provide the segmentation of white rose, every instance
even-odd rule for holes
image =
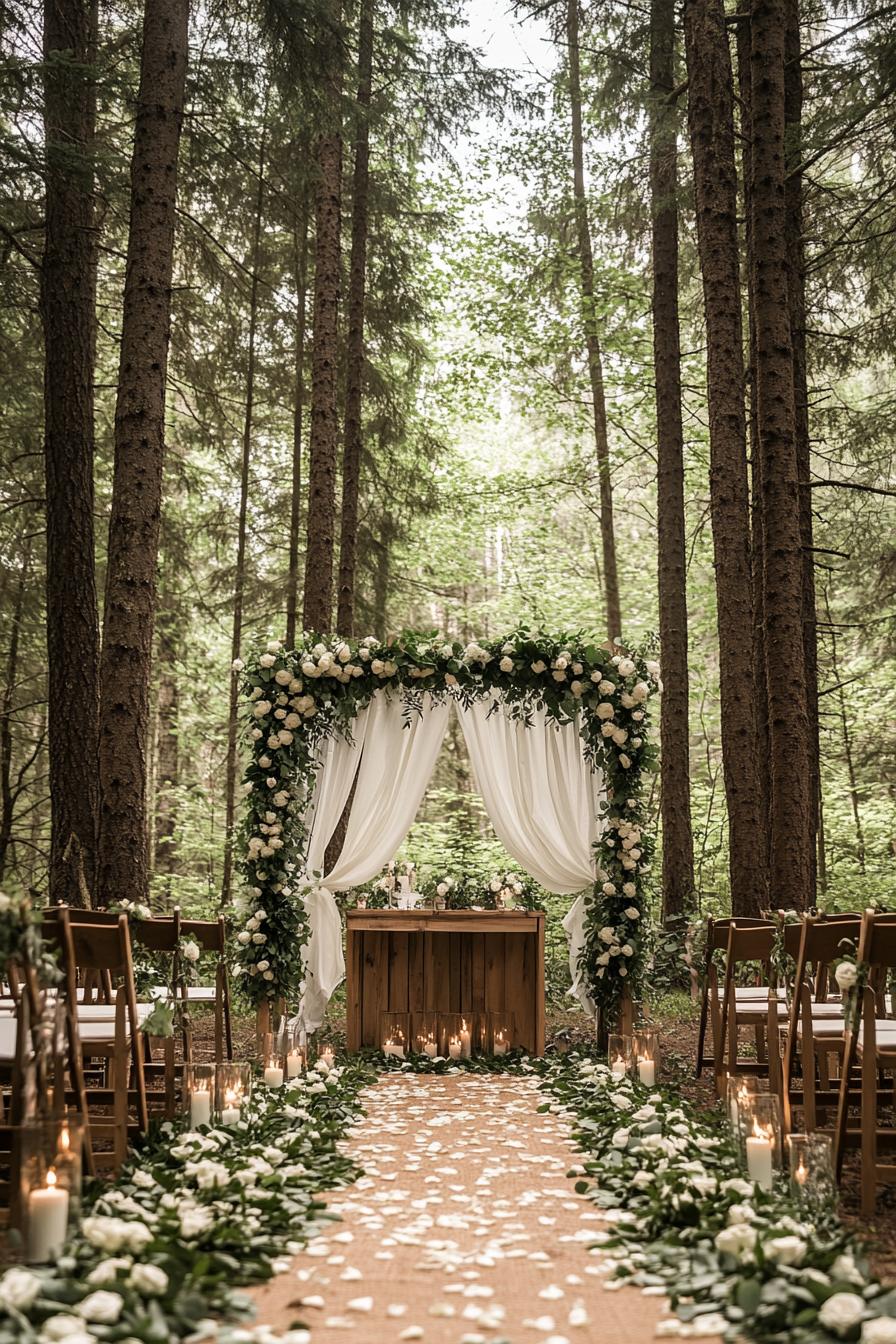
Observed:
[[[600,939],[605,943],[609,944],[614,942],[615,938],[615,930],[609,926],[604,926],[599,932]]]
[[[824,1302],[819,1310],[818,1323],[833,1333],[843,1336],[853,1329],[862,1319],[866,1311],[864,1299],[856,1294],[840,1292],[834,1294]]]
[[[269,968],[270,964],[269,960],[261,960],[256,963],[259,972],[264,972]]]
[[[273,796],[272,801],[276,807],[283,808],[289,803],[289,795],[287,791],[283,790],[279,790]]]
[[[610,703],[606,701],[601,701],[596,708],[596,713],[598,718],[605,721],[612,719],[615,712],[614,706]]]
[[[633,898],[637,896],[637,888],[635,883],[627,882],[623,884],[622,890],[624,895],[630,898]]]
[[[257,741],[261,739],[264,733],[258,728],[252,728],[250,735],[253,741]],[[248,784],[243,786],[245,792],[251,792],[252,784]]]
[[[267,642],[266,647],[266,652],[272,654],[278,653],[282,647],[282,642],[278,640],[272,640]]]
[[[623,913],[631,922],[640,918],[640,911],[635,907],[626,907]]]
[[[848,1253],[843,1253],[835,1259],[829,1271],[831,1279],[835,1282],[844,1282],[856,1285],[863,1285],[865,1280],[852,1254]]]
[[[627,1129],[619,1129],[613,1135],[611,1141],[613,1147],[620,1149],[625,1149],[629,1143],[630,1131]]]
[[[129,1283],[139,1292],[145,1296],[161,1296],[167,1291],[169,1281],[167,1273],[160,1267],[152,1264],[142,1263],[135,1265],[129,1277]]]
[[[512,672],[514,667],[513,659],[507,655],[501,658],[499,665],[501,671],[507,673]]]
[[[531,669],[534,674],[542,674],[546,669],[546,664],[540,659],[531,663]]]
[[[187,940],[182,945],[182,952],[185,958],[191,962],[196,962],[200,956],[200,947],[194,940]]]
[[[616,745],[621,746],[625,744],[628,739],[628,734],[626,730],[622,728],[616,728],[612,735],[612,739]]]
[[[616,887],[614,883],[608,881],[603,884],[602,889],[603,893],[607,896],[612,896],[616,894]]]
[[[256,718],[264,717],[270,713],[272,709],[272,705],[270,701],[262,699],[257,701],[253,707],[253,712]]]
[[[575,698],[581,698],[584,688],[583,683],[579,680],[574,680],[570,685],[570,691]]]
[[[649,687],[645,682],[639,681],[633,688],[631,694],[634,701],[638,703],[642,703],[647,700],[649,693]]]
[[[73,1340],[78,1337],[83,1340],[95,1338],[84,1331],[84,1323],[79,1317],[66,1313],[60,1313],[47,1318],[42,1325],[42,1338],[46,1340],[57,1340],[66,1339]]]
[[[237,658],[233,660],[231,666],[233,671],[237,672],[242,671],[245,665],[243,659]]]
[[[266,935],[263,933],[257,932],[252,934],[252,942],[257,945],[263,945],[266,941]]]
[[[29,1310],[39,1295],[41,1286],[40,1278],[24,1269],[14,1267],[7,1270],[0,1282],[0,1300],[21,1311]]]
[[[835,970],[835,979],[840,989],[845,992],[850,990],[856,985],[858,977],[856,967],[854,963],[847,961],[842,961],[837,966]]]
[[[626,943],[621,946],[622,955],[627,957],[631,957],[634,953],[634,949],[630,943]]]
[[[284,720],[284,725],[288,730],[293,730],[300,726],[301,722],[301,718],[299,714],[293,711],[288,714]]]
[[[449,890],[448,883],[443,881],[438,884],[436,890],[438,895],[443,897],[447,895]]]
[[[797,1236],[791,1235],[771,1239],[763,1244],[763,1249],[766,1259],[770,1259],[779,1264],[797,1266],[801,1264],[805,1256],[807,1248],[806,1242]]]
[[[220,1163],[208,1159],[204,1159],[198,1162],[186,1164],[185,1171],[188,1178],[195,1180],[200,1189],[207,1190],[224,1188],[230,1182],[230,1174],[227,1167]]]
[[[628,770],[631,766],[631,761],[628,755],[624,753],[620,753],[618,758],[621,768]]]
[[[268,669],[273,666],[276,659],[273,654],[264,654],[259,659],[259,663],[262,668]]]
[[[75,1310],[85,1321],[107,1325],[116,1323],[120,1317],[123,1306],[123,1300],[119,1293],[103,1290],[99,1290],[90,1294],[77,1305]]]
[[[211,1229],[214,1224],[215,1218],[214,1212],[211,1208],[200,1206],[192,1206],[181,1210],[180,1217],[180,1225],[181,1235],[187,1240],[193,1240]]]
[[[382,676],[385,669],[385,665],[383,661],[379,659],[374,659],[371,664],[371,669],[374,674],[378,676]]]
[[[249,932],[243,931],[237,935],[237,942],[244,946],[247,945],[250,941],[251,936]]]
[[[862,1326],[861,1339],[861,1344],[896,1344],[896,1319],[889,1317],[880,1317],[873,1320],[864,1322]]]
[[[291,745],[294,739],[294,736],[292,732],[288,730],[281,730],[279,735],[280,745],[285,746]]]
[[[753,1252],[756,1242],[756,1231],[751,1225],[744,1223],[738,1223],[724,1228],[716,1235],[715,1242],[716,1249],[721,1253],[731,1256],[735,1259],[741,1261],[753,1258]]]
[[[289,686],[292,680],[292,673],[287,669],[281,669],[276,672],[274,679],[277,684],[284,687]]]
[[[617,665],[620,676],[625,677],[631,676],[635,670],[635,663],[630,659],[626,658],[622,658]]]
[[[94,1215],[83,1220],[81,1229],[88,1242],[101,1250],[112,1253],[122,1249],[139,1252],[152,1240],[153,1233],[144,1223],[99,1215]]]

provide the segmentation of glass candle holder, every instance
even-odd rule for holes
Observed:
[[[760,1080],[752,1075],[739,1075],[729,1074],[727,1079],[726,1100],[726,1113],[737,1143],[742,1146],[743,1141],[741,1120],[742,1114],[748,1113],[753,1099],[760,1093]]]
[[[481,1041],[481,1027],[479,1023],[479,1015],[471,1013],[449,1013],[440,1015],[439,1019],[441,1043],[440,1053],[445,1057],[453,1059],[470,1059]]]
[[[287,1079],[293,1079],[299,1077],[307,1067],[307,1037],[304,1027],[296,1025],[290,1036],[285,1053],[285,1066]]]
[[[262,1058],[263,1081],[266,1088],[275,1089],[283,1086],[284,1076],[284,1057],[282,1049],[281,1033],[266,1033],[263,1039]]]
[[[385,1012],[380,1014],[380,1038],[384,1055],[401,1060],[406,1059],[411,1051],[411,1025],[410,1014],[398,1012]]]
[[[833,1171],[832,1138],[828,1135],[815,1132],[810,1134],[792,1134],[786,1139],[786,1143],[791,1193],[796,1201],[808,1209],[833,1208],[837,1201],[837,1189]]]
[[[633,1067],[640,1082],[646,1086],[654,1087],[658,1079],[660,1064],[659,1033],[651,1029],[643,1029],[634,1033],[632,1042],[633,1056]]]
[[[780,1111],[778,1097],[769,1093],[756,1093],[749,1097],[745,1103],[739,1103],[740,1125],[743,1158],[749,1179],[755,1181],[764,1190],[769,1191],[773,1188],[775,1171],[781,1167],[781,1134]]]
[[[210,1125],[212,1116],[212,1105],[215,1088],[215,1076],[216,1066],[212,1063],[185,1064],[183,1072],[183,1110],[191,1129],[195,1129],[202,1125]]]
[[[629,1035],[611,1034],[608,1038],[608,1065],[614,1078],[624,1078],[630,1073],[632,1062],[632,1039]]]
[[[21,1128],[21,1156],[19,1180],[19,1198],[16,1221],[20,1226],[25,1260],[30,1264],[43,1264],[56,1260],[61,1253],[71,1228],[75,1227],[80,1217],[83,1129],[81,1117],[64,1116],[50,1120],[32,1120],[24,1122]]]
[[[488,1017],[488,1042],[487,1049],[494,1057],[501,1057],[508,1054],[513,1048],[515,1044],[515,1021],[513,1013],[505,1012],[491,1012]]]
[[[412,1048],[414,1053],[421,1056],[427,1056],[431,1059],[438,1057],[440,1052],[439,1021],[437,1013],[415,1013],[412,1017]]]
[[[252,1066],[248,1063],[227,1062],[216,1065],[216,1122],[226,1127],[236,1124],[242,1117],[243,1108],[250,1100],[252,1081]]]
[[[334,1066],[336,1057],[334,1045],[329,1041],[318,1041],[317,1046],[317,1066],[326,1072]]]

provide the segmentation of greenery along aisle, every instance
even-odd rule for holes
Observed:
[[[670,1089],[650,1089],[628,1079],[615,1079],[605,1065],[575,1054],[543,1064],[544,1086],[556,1099],[545,1106],[567,1112],[585,1156],[577,1189],[587,1191],[606,1213],[611,1229],[598,1237],[617,1266],[608,1288],[632,1283],[667,1292],[678,1313],[663,1333],[728,1334],[731,1339],[744,1336],[770,1344],[828,1344],[835,1340],[861,1340],[862,1344],[896,1344],[896,1291],[887,1292],[870,1278],[866,1262],[832,1209],[805,1208],[783,1187],[767,1194],[744,1177],[729,1132],[701,1118]]]
[[[374,638],[313,640],[292,652],[273,639],[233,665],[249,704],[248,730],[253,752],[242,787],[247,799],[242,868],[245,881],[247,920],[237,937],[240,967],[252,1001],[294,1000],[303,990],[300,951],[308,942],[305,902],[311,888],[302,868],[306,836],[302,815],[321,745],[332,733],[350,734],[355,716],[378,689],[401,690],[410,715],[421,710],[424,693],[440,699],[450,695],[464,705],[495,692],[522,721],[538,706],[559,723],[569,723],[577,713],[587,755],[605,775],[604,831],[597,845],[596,882],[586,904],[587,932],[581,967],[592,998],[612,1016],[626,984],[636,984],[645,961],[645,882],[654,852],[643,801],[643,775],[656,769],[656,749],[650,740],[650,697],[661,688],[658,663],[635,653],[614,652],[577,631],[551,635],[520,628],[502,639],[464,645],[409,631],[387,644]]]
[[[215,1320],[244,1318],[248,1307],[233,1288],[265,1280],[277,1271],[279,1259],[300,1249],[324,1211],[316,1196],[355,1175],[354,1166],[335,1147],[358,1113],[358,1093],[373,1075],[365,1066],[356,1063],[324,1073],[313,1071],[277,1091],[256,1090],[245,1119],[233,1127],[187,1131],[166,1122],[132,1159],[113,1188],[95,1186],[80,1229],[56,1264],[41,1270],[10,1268],[0,1281],[0,1344],[93,1344],[96,1340],[168,1344],[196,1333],[201,1321],[209,1322],[203,1338],[215,1335]],[[303,1330],[294,1334],[292,1344],[306,1338]]]

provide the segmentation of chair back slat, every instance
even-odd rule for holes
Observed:
[[[727,949],[729,933],[732,925],[742,928],[774,928],[774,921],[763,918],[733,917],[715,919],[710,917],[707,923],[707,947],[708,951]]]
[[[876,968],[896,968],[896,914],[865,913],[859,941],[858,960]]]
[[[775,936],[775,927],[771,921],[766,921],[763,925],[742,923],[739,919],[731,922],[727,946],[727,957],[730,964],[751,961],[767,962],[771,959]]]
[[[223,916],[215,920],[181,919],[181,934],[183,938],[195,940],[202,950],[208,952],[215,952],[221,955],[226,954],[226,926]]]

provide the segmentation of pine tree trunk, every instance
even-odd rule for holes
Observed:
[[[859,870],[863,876],[866,871],[865,838],[861,815],[851,736],[838,652],[836,630],[833,624],[828,595],[825,591],[825,604],[827,621],[830,631],[831,665],[831,674],[837,687],[841,733],[849,787],[850,800],[854,821],[856,837],[856,857]]]
[[[756,843],[762,854],[762,869],[765,885],[761,908],[767,908],[770,897],[768,882],[770,848],[770,779],[768,733],[768,708],[765,666],[763,548],[761,464],[758,443],[755,389],[756,343],[752,286],[749,258],[752,250],[751,201],[751,47],[749,17],[750,0],[738,0],[737,50],[742,177],[745,223],[746,263],[749,321],[747,387],[749,411],[748,423],[751,495],[750,513],[751,567],[751,586],[753,606],[753,647],[754,707],[756,730],[756,761],[760,823]]]
[[[390,538],[384,529],[377,540],[377,560],[374,578],[374,632],[379,639],[384,640],[388,637],[388,603],[391,575],[391,555]]]
[[[148,901],[147,745],[164,449],[166,376],[170,326],[178,155],[183,116],[187,52],[188,7],[186,0],[154,0],[146,5],[131,175],[131,200],[115,425],[115,453],[102,650],[99,753],[100,805],[98,896],[102,905],[125,897]]]
[[[155,791],[155,873],[172,875],[176,870],[173,846],[176,822],[176,811],[172,792],[178,785],[179,747],[178,714],[179,708],[179,685],[175,666],[176,656],[176,644],[170,628],[160,632],[158,658],[160,666],[156,711],[157,723]]]
[[[358,84],[352,198],[352,229],[347,314],[346,385],[337,617],[337,629],[342,636],[354,634],[356,566],[362,439],[362,398],[364,363],[364,324],[369,205],[369,121],[372,86],[374,0],[362,0],[359,18]]]
[[[658,571],[661,653],[665,688],[661,703],[661,807],[663,842],[663,913],[666,921],[682,916],[693,904],[694,884],[693,840],[690,813],[688,643],[684,493],[684,449],[681,402],[678,288],[677,134],[675,109],[673,104],[675,19],[673,0],[652,0],[650,39],[650,178],[652,229],[653,326],[658,458]]]
[[[796,441],[792,345],[788,296],[789,277],[785,183],[785,113],[784,72],[787,23],[786,0],[752,0],[751,13],[752,172],[751,177],[751,261],[756,333],[756,410],[762,480],[765,642],[771,788],[770,827],[770,872],[777,903],[784,908],[804,909],[814,902],[811,759],[803,635],[803,560]]]
[[[49,900],[82,906],[95,889],[98,794],[96,765],[99,701],[99,628],[95,571],[94,512],[94,388],[97,237],[94,210],[95,85],[92,72],[96,52],[97,0],[44,0],[44,118],[46,153],[45,247],[41,272],[41,310],[45,342],[44,384],[46,504],[46,566],[51,834]]]
[[[285,644],[290,649],[295,648],[299,582],[299,554],[301,523],[303,425],[305,402],[305,360],[308,236],[309,222],[307,202],[303,202],[300,222],[297,221],[294,238],[296,311],[292,471]]]
[[[316,218],[308,511],[303,603],[303,626],[309,632],[328,633],[332,624],[335,527],[335,500],[338,436],[337,390],[338,386],[338,313],[340,290],[340,258],[342,146],[339,106],[341,87],[338,52],[332,52],[329,73],[329,123],[317,139],[315,203]]]
[[[789,312],[793,355],[793,370],[796,464],[799,487],[799,526],[802,551],[802,629],[809,731],[810,847],[811,862],[810,891],[814,891],[816,882],[818,814],[820,787],[817,628],[811,492],[808,486],[811,470],[806,337],[805,265],[803,229],[802,136],[803,90],[799,0],[786,0],[785,69],[784,88],[785,110],[785,190]]]
[[[600,486],[600,520],[608,637],[612,640],[620,638],[622,631],[613,512],[613,502],[602,356],[595,306],[593,254],[585,186],[580,65],[578,0],[567,0],[567,35],[572,132],[574,204],[579,261],[582,317],[586,345],[592,400],[595,444]]]
[[[25,540],[20,569],[10,620],[10,631],[4,683],[0,689],[0,883],[4,879],[10,855],[17,793],[12,780],[13,750],[12,717],[14,710],[14,698],[18,677],[18,656],[26,590],[30,565],[31,547],[30,540]],[[20,771],[20,787],[22,775]]]
[[[686,0],[684,15],[689,87],[688,115],[694,165],[697,228],[707,335],[707,379],[710,437],[710,487],[719,632],[722,751],[729,826],[729,862],[733,914],[756,915],[763,904],[764,881],[755,846],[760,819],[756,759],[752,653],[752,604],[741,305],[737,226],[737,184],[734,149],[733,80],[722,0]]]
[[[245,402],[242,437],[236,561],[232,609],[231,663],[239,658],[242,634],[246,567],[247,519],[255,391],[258,308],[267,130],[267,101],[266,97],[261,134],[252,243]],[[239,711],[239,673],[231,667],[225,781],[225,844],[222,873],[221,906],[229,905],[232,898],[233,854],[235,834]]]

